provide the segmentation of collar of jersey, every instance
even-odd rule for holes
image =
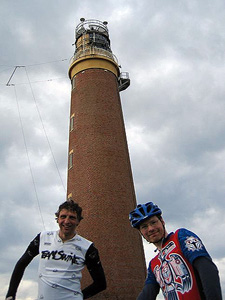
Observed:
[[[77,238],[78,234],[76,233],[74,237],[66,241],[66,242],[75,240]],[[62,241],[62,240],[59,235],[59,230],[57,230],[57,236],[60,241]]]

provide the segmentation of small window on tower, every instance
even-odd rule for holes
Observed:
[[[71,132],[74,128],[74,115],[75,114],[71,115],[70,120],[70,130]]]
[[[74,76],[71,81],[72,89],[72,91],[75,87],[75,76]]]
[[[73,166],[73,151],[72,149],[69,153],[68,165],[68,169],[71,169]]]
[[[72,200],[72,193],[69,193],[67,197],[68,200]]]

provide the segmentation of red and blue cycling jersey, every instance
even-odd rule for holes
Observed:
[[[187,229],[181,228],[174,233],[170,233],[164,241],[162,249],[149,263],[147,279],[146,280],[146,284],[157,284],[159,285],[166,300],[191,300],[189,299],[197,300],[201,299],[194,271],[192,265],[195,259],[202,256],[210,257],[200,238],[195,234]]]

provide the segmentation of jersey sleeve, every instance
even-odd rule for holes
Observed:
[[[26,251],[30,256],[34,258],[36,256],[39,254],[40,237],[40,232],[30,243]]]
[[[147,300],[152,299],[150,300],[155,300],[159,292],[159,286],[158,286],[154,284],[145,284],[144,288],[143,289],[138,296],[136,300]]]
[[[156,282],[156,278],[153,272],[152,271],[151,266],[151,262],[150,260],[149,266],[147,272],[147,277],[145,282],[145,286],[147,284],[151,284],[158,285],[157,280]]]
[[[82,291],[84,299],[86,299],[93,296],[98,293],[106,289],[106,280],[103,268],[100,259],[98,251],[93,244],[92,244],[87,251],[85,258],[86,265],[89,272],[94,282],[83,290]]]
[[[16,264],[11,277],[8,291],[6,297],[6,298],[11,296],[14,300],[16,295],[17,290],[26,268],[35,256],[38,255],[39,251],[40,234],[38,234],[30,244],[22,256],[18,261]]]
[[[182,251],[184,255],[191,264],[192,264],[194,260],[198,257],[202,257],[202,256],[210,258],[210,256],[200,238],[194,233],[184,228],[182,228],[178,230],[178,238],[181,248]]]
[[[218,270],[216,266],[213,262],[212,260],[207,257],[199,257],[194,261],[193,266],[195,271],[199,289],[202,299],[222,300],[222,294]]]
[[[160,287],[156,280],[155,276],[151,269],[151,261],[150,261],[147,273],[147,275],[144,287],[143,288],[139,295],[138,294],[137,300],[148,300],[150,299],[155,300],[159,292]]]

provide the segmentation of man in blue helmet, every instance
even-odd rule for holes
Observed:
[[[148,272],[144,287],[136,300],[155,300],[161,287],[163,295],[166,300],[222,300],[222,297],[218,270],[200,239],[195,233],[183,228],[179,229],[174,233],[172,232],[168,234],[165,227],[165,223],[161,215],[162,211],[158,206],[151,202],[144,204],[139,204],[129,215],[129,217],[132,227],[137,228],[145,239],[150,243],[154,244],[158,253],[149,263]]]

